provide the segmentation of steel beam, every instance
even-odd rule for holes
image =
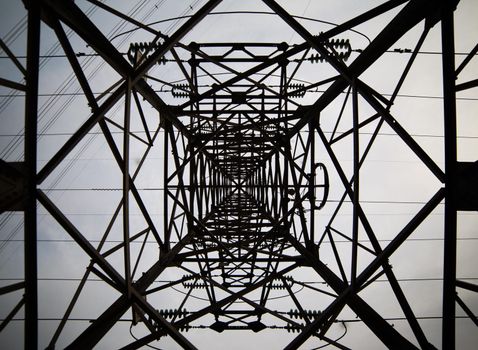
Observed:
[[[39,64],[40,42],[40,3],[36,1],[28,1],[27,59],[26,70],[27,70],[26,81],[25,120],[24,151],[26,173],[25,177],[24,220],[24,249],[25,271],[25,341],[24,345],[26,349],[36,349],[38,345],[38,306],[37,263],[37,214],[36,187],[37,165],[37,134],[38,100]]]
[[[443,349],[451,350],[455,348],[455,327],[456,305],[455,301],[456,293],[456,257],[457,219],[457,208],[455,195],[457,159],[457,130],[456,119],[455,60],[453,15],[454,7],[452,7],[452,1],[445,1],[442,16],[441,26],[443,77],[444,130],[445,158],[445,193],[444,234],[443,287],[443,313],[442,336],[442,345]]]

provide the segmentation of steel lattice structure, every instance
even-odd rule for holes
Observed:
[[[416,313],[412,295],[405,292],[390,261],[440,206],[444,207],[442,234],[444,240],[442,298],[442,349],[454,349],[458,306],[476,326],[477,317],[461,296],[463,291],[478,291],[476,284],[457,278],[457,213],[478,210],[477,164],[457,159],[457,94],[477,87],[477,79],[460,78],[478,51],[476,44],[459,64],[455,63],[453,15],[458,1],[389,0],[321,32],[314,32],[274,0],[263,0],[273,17],[301,37],[296,45],[278,41],[190,41],[196,27],[211,17],[222,0],[209,0],[184,20],[179,28],[168,35],[104,2],[89,0],[89,5],[135,28],[146,39],[127,43],[129,50],[123,53],[87,11],[73,1],[55,0],[24,1],[28,14],[27,58],[25,68],[2,40],[2,48],[26,78],[25,84],[2,78],[1,85],[25,92],[24,158],[20,163],[2,159],[2,212],[24,212],[24,281],[0,287],[2,297],[25,291],[2,322],[1,329],[8,329],[24,307],[25,349],[38,348],[39,304],[37,214],[42,209],[89,259],[85,273],[63,307],[61,316],[48,338],[49,350],[64,344],[69,349],[89,349],[115,334],[115,328],[126,319],[136,336],[121,348],[136,349],[171,337],[179,348],[196,349],[191,333],[205,328],[211,333],[235,334],[234,330],[258,333],[270,331],[289,333],[285,349],[297,349],[313,339],[346,350],[354,345],[331,334],[331,327],[344,318],[342,313],[354,314],[383,345],[392,349],[434,349],[441,346],[433,342]],[[372,221],[363,196],[370,188],[366,173],[367,157],[378,146],[382,130],[387,130],[420,162],[434,188],[406,221],[394,227],[389,240],[384,243],[382,230]],[[67,166],[68,158],[95,130],[102,136],[115,168],[121,191],[105,195],[114,212],[95,234],[74,220],[49,191],[53,177]],[[61,47],[80,90],[87,117],[73,123],[74,132],[53,150],[44,165],[38,161],[38,134],[40,59],[40,27],[49,29]],[[420,144],[394,114],[394,106],[406,79],[413,79],[414,66],[424,43],[435,28],[440,32],[442,107],[438,122],[443,123],[444,166],[439,165],[430,149]],[[397,67],[391,95],[384,95],[367,74],[401,38],[416,32],[404,66]],[[96,94],[75,46],[81,41],[106,63],[115,81]],[[379,298],[394,304],[403,315],[403,326],[393,326],[368,291],[384,280],[389,290]],[[356,51],[350,32],[380,18],[383,27],[364,48]],[[94,311],[90,322],[71,331],[74,310],[88,304]],[[102,281],[102,291],[113,298],[105,306],[85,291],[93,277]],[[351,161],[346,165],[337,154],[340,147],[350,150]],[[146,183],[157,189],[152,200],[143,190]],[[109,175],[97,173],[106,180],[97,186],[108,190]],[[334,209],[326,216],[320,216],[326,205]],[[112,117],[120,105],[120,119]],[[115,244],[108,243],[112,236],[120,238]],[[304,97],[317,90],[313,100]],[[310,71],[316,75],[299,80]],[[70,200],[83,200],[74,193]],[[339,219],[345,211],[349,220]],[[159,208],[159,218],[152,209]]]

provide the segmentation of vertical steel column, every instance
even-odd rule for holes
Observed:
[[[127,89],[125,95],[124,125],[123,146],[123,229],[124,251],[124,264],[125,270],[126,292],[129,300],[131,297],[131,276],[129,230],[129,203],[130,181],[129,171],[130,149],[130,140],[129,135],[130,131],[131,103],[131,78],[127,76]]]
[[[38,303],[37,268],[37,237],[36,194],[37,150],[36,140],[37,136],[38,87],[40,36],[40,1],[28,1],[27,67],[26,84],[25,117],[25,135],[24,158],[25,162],[24,235],[25,283],[25,349],[38,349]]]
[[[163,212],[164,229],[165,241],[165,246],[168,252],[170,249],[170,233],[168,219],[168,182],[169,184],[168,177],[169,153],[168,152],[169,148],[168,139],[167,125],[168,121],[167,122],[163,116],[163,122],[164,146],[163,144],[164,150],[164,158],[163,163],[164,169],[163,175],[164,179],[163,180],[163,207],[164,205]]]
[[[316,194],[316,189],[315,185],[316,177],[315,154],[315,130],[313,124],[309,122],[308,126],[309,130],[310,154],[310,162],[309,166],[310,170],[310,177],[309,181],[310,183],[309,187],[310,205],[310,228],[309,232],[310,240],[313,246],[315,243],[315,216]]]
[[[456,204],[454,196],[455,188],[455,172],[457,160],[456,129],[455,71],[454,50],[453,8],[450,5],[452,1],[447,1],[447,6],[443,10],[441,25],[442,35],[442,44],[443,80],[444,122],[445,164],[445,201],[444,246],[443,294],[443,302],[442,349],[455,349],[455,315],[456,273],[456,229],[457,221]]]
[[[355,80],[352,87],[353,113],[353,209],[352,232],[352,245],[351,268],[351,275],[350,279],[352,288],[355,288],[356,276],[357,276],[358,244],[359,218],[358,219],[359,193],[359,184],[360,180],[359,176],[360,166],[359,139],[359,127],[358,94]]]

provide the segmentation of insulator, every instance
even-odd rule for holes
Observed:
[[[188,324],[184,325],[183,325],[179,327],[179,331],[189,332],[188,331],[190,330],[191,326]]]
[[[336,49],[341,49],[341,51],[336,51],[332,53],[335,57],[343,61],[347,61],[352,51],[349,39],[332,39],[328,41],[329,45],[334,47]]]
[[[288,331],[286,332],[299,333],[301,331],[301,327],[294,325],[287,324],[285,328]]]
[[[188,88],[190,87],[186,84],[175,84],[172,89],[171,92],[174,98],[184,98],[189,97],[189,92],[184,90],[190,89]]]
[[[280,289],[286,289],[286,286],[284,285],[277,284],[273,284],[269,287],[271,287],[271,289],[279,290]]]
[[[324,61],[324,57],[323,57],[319,54],[313,54],[307,59],[313,63],[323,62]]]
[[[138,42],[134,43],[130,43],[130,46],[127,55],[131,63],[134,63],[137,56],[138,51],[139,52],[143,54],[147,52],[149,56],[149,54],[156,50],[159,46],[160,45],[156,42]],[[158,64],[164,64],[168,61],[163,57],[158,60]]]
[[[183,286],[186,288],[200,289],[204,289],[208,286],[206,284],[188,283],[183,283]]]
[[[334,55],[336,57],[341,60],[346,61],[347,61],[350,56],[350,52],[349,51],[347,52],[340,52]]]
[[[294,319],[304,319],[306,316],[310,318],[317,318],[321,315],[321,311],[315,310],[303,310],[303,312],[302,312],[297,309],[292,309],[286,314],[290,317]]]
[[[307,316],[311,317],[312,318],[317,318],[321,315],[321,311],[315,310],[306,310],[308,311],[303,310],[306,312]]]
[[[289,317],[296,319],[300,316],[300,314],[299,310],[295,309],[291,309],[287,314],[289,315]]]
[[[183,317],[184,317],[188,314],[186,310],[184,309],[166,309],[162,310],[159,310],[158,313],[163,317],[166,319],[171,319],[176,316]]]
[[[306,91],[304,90],[303,89],[305,85],[303,84],[291,84],[290,86],[289,84],[289,89],[293,90],[289,92],[288,95],[290,97],[302,97],[304,96]],[[300,91],[297,91],[298,90]]]

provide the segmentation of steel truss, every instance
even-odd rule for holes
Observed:
[[[314,337],[343,350],[351,347],[329,335],[343,310],[351,310],[386,347],[393,349],[434,349],[440,345],[431,343],[390,263],[394,255],[444,200],[444,232],[442,348],[454,349],[457,304],[476,325],[478,320],[461,296],[461,290],[478,292],[477,285],[456,278],[457,211],[477,211],[476,164],[457,161],[456,92],[477,87],[477,79],[457,84],[461,72],[478,51],[477,44],[457,68],[455,63],[453,14],[456,1],[391,0],[321,33],[312,33],[273,0],[262,0],[270,9],[302,38],[298,45],[274,42],[182,42],[184,38],[222,2],[210,0],[169,37],[98,0],[88,2],[146,33],[152,40],[132,44],[125,56],[73,0],[24,1],[28,12],[28,56],[25,69],[2,42],[4,49],[26,77],[26,85],[3,79],[1,85],[25,91],[25,155],[23,163],[2,161],[2,182],[16,183],[15,192],[3,184],[2,211],[24,211],[25,281],[0,287],[2,296],[23,289],[25,294],[0,325],[7,328],[23,306],[25,311],[25,349],[38,347],[37,204],[46,210],[91,260],[49,340],[48,349],[57,347],[92,275],[106,283],[116,299],[71,338],[66,339],[68,349],[89,349],[114,333],[114,329],[127,314],[140,335],[122,349],[137,349],[169,336],[184,349],[197,348],[185,332],[204,327],[220,333],[235,330],[261,331],[272,328],[286,330],[294,334],[285,349],[297,349]],[[362,168],[382,129],[389,128],[441,185],[385,245],[380,239],[382,233],[373,226],[361,200]],[[93,129],[99,128],[122,176],[121,196],[99,243],[92,242],[51,197],[43,185]],[[44,165],[37,169],[37,130],[40,23],[50,28],[60,43],[92,113]],[[441,26],[443,78],[443,105],[445,164],[443,169],[395,118],[392,109],[401,88],[412,69],[420,49],[432,27]],[[424,27],[392,94],[384,97],[360,76],[400,39],[419,24]],[[120,79],[99,96],[94,93],[65,28],[83,41],[113,69]],[[163,193],[156,198],[161,207],[161,220],[156,222],[138,184],[151,152],[159,148],[163,160],[158,172]],[[380,278],[385,278],[390,288],[389,298],[398,304],[410,331],[394,327],[367,299],[365,291]],[[395,14],[365,49],[346,62],[353,51],[346,32],[391,11]],[[294,78],[302,68],[313,63],[333,73],[309,84]],[[317,222],[317,214],[326,204],[333,184],[343,189],[326,224]],[[352,166],[348,170],[339,159],[335,147],[344,144],[351,148]],[[330,119],[330,106],[343,100],[339,114],[333,117],[335,128],[330,135],[323,126],[323,120]],[[174,288],[185,294],[172,310],[160,301]],[[325,90],[310,104],[301,104],[305,94],[321,86]],[[338,213],[351,207],[351,219],[346,227],[337,222]],[[322,302],[317,306],[302,298],[297,289],[305,289]],[[183,78],[167,80],[162,67],[177,70]],[[111,110],[119,104],[124,105],[121,121],[113,121]],[[152,263],[145,247],[152,242],[160,251]],[[107,243],[113,231],[121,231],[122,242],[112,246]],[[278,292],[284,293],[290,310],[274,302]],[[322,283],[320,289],[304,281],[303,269],[308,277]],[[131,162],[138,144],[142,146],[139,164]],[[365,102],[374,112],[368,117],[360,110]],[[140,212],[141,224],[133,222],[130,211]],[[371,136],[366,142],[361,132],[372,126]],[[155,87],[161,85],[169,91],[166,99]],[[337,246],[340,239],[347,242],[346,253]],[[116,139],[112,129],[121,129],[122,140]],[[332,250],[330,256],[322,257],[325,244]],[[171,279],[166,284],[156,282],[165,274]],[[136,132],[131,125],[142,125],[142,132]],[[173,97],[181,99],[179,105],[169,102]],[[139,253],[131,247],[141,241]],[[112,258],[121,255],[121,264]]]

